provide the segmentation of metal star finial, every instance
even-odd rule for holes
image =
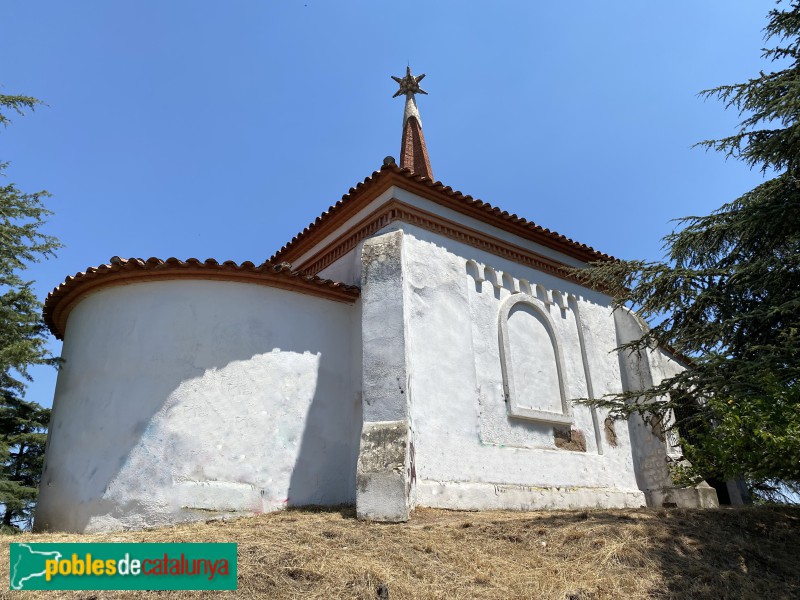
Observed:
[[[428,93],[419,87],[419,82],[425,77],[425,73],[415,77],[411,74],[410,67],[407,67],[407,71],[405,77],[401,78],[394,76],[390,77],[400,85],[400,89],[393,95],[393,98],[401,95],[416,94],[418,93],[426,95]]]

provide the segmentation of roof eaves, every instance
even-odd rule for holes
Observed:
[[[164,260],[153,257],[147,259],[137,258],[124,259],[116,256],[110,259],[109,263],[87,269],[67,278],[47,295],[43,308],[43,318],[50,331],[59,339],[63,339],[65,324],[69,311],[76,301],[95,288],[121,282],[148,281],[162,277],[166,279],[177,278],[214,279],[260,283],[302,292],[307,292],[345,302],[354,302],[360,294],[359,287],[293,271],[288,264],[267,261],[257,266],[249,260],[239,264],[233,261],[220,262],[210,258],[204,261],[192,257],[184,261],[173,257]]]
[[[386,164],[363,181],[352,188],[335,204],[331,206],[272,256],[271,261],[282,261],[288,257],[298,258],[292,254],[312,233],[332,220],[346,207],[367,193],[380,185],[381,191],[394,183],[412,183],[419,191],[427,190],[434,200],[444,205],[494,225],[508,230],[524,238],[552,248],[584,261],[602,261],[617,260],[612,256],[598,251],[590,246],[578,242],[517,215],[503,210],[445,185],[440,181],[434,181],[393,164]],[[446,199],[448,203],[441,201]]]

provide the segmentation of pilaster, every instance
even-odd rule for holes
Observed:
[[[380,521],[404,521],[408,519],[414,474],[412,433],[409,422],[409,379],[407,353],[405,306],[403,283],[403,231],[394,231],[366,240],[362,253],[362,329],[363,361],[362,430],[357,471],[356,505],[359,518]]]

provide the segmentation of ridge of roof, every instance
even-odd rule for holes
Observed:
[[[270,261],[283,261],[287,255],[295,251],[310,235],[329,222],[347,206],[377,187],[388,178],[408,183],[439,197],[444,205],[483,221],[509,231],[529,240],[546,246],[586,262],[600,260],[608,261],[617,260],[612,256],[601,252],[595,249],[535,223],[456,190],[438,181],[414,173],[407,168],[400,167],[393,163],[385,163],[381,168],[350,189],[341,199],[331,206],[271,256]],[[390,187],[391,182],[384,187]]]
[[[248,260],[239,264],[231,260],[220,263],[212,258],[201,261],[194,257],[184,261],[173,257],[164,260],[153,257],[147,259],[137,258],[124,259],[114,255],[109,262],[96,267],[92,267],[68,277],[48,294],[43,307],[43,317],[47,326],[56,338],[63,339],[67,315],[77,300],[96,288],[117,283],[131,283],[135,281],[151,281],[158,278],[171,279],[179,278],[224,280],[268,284],[284,289],[306,292],[340,301],[353,302],[360,294],[360,289],[355,286],[293,271],[287,263],[276,263],[267,260],[258,266]]]

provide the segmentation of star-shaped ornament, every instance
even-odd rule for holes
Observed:
[[[390,76],[400,85],[400,89],[392,96],[395,97],[405,94],[416,94],[418,93],[427,95],[427,92],[423,90],[419,87],[419,82],[425,77],[425,73],[415,77],[411,74],[410,67],[407,67],[407,71],[405,77],[401,78],[394,76]]]

